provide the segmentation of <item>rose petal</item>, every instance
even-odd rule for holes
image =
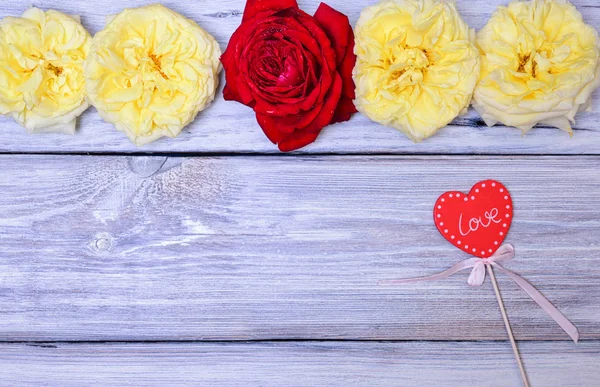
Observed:
[[[278,143],[279,149],[283,152],[289,152],[303,147],[315,141],[321,130],[326,126],[330,124],[341,95],[342,85],[341,77],[336,72],[336,77],[324,104],[317,117],[305,128],[301,130],[296,130],[282,141]]]
[[[256,118],[259,125],[269,140],[274,144],[276,144],[283,140],[286,134],[279,130],[280,128],[276,120],[277,117],[274,117],[267,115],[257,113]]]
[[[305,130],[312,131],[316,130],[320,131],[324,127],[330,124],[332,120],[337,106],[339,102],[341,97],[342,87],[342,80],[340,75],[337,72],[335,75],[334,81],[325,99],[325,102],[319,114],[311,124],[306,127]]]
[[[348,121],[353,114],[357,112],[355,105],[354,107],[353,98],[342,95],[339,102],[331,122],[331,124]]]
[[[354,53],[354,35],[352,30],[349,30],[349,43],[347,47],[347,51],[338,69],[342,79],[343,84],[342,91],[342,95],[334,116],[332,123],[343,122],[349,120],[352,114],[358,112],[353,101],[355,98],[355,84],[352,77],[352,73],[356,60],[356,56]]]
[[[336,54],[336,62],[339,67],[346,54],[350,36],[349,32],[352,32],[348,17],[324,3],[321,3],[314,15],[314,17],[319,23],[331,41],[331,42]]]
[[[292,135],[288,137],[283,141],[278,144],[279,150],[283,152],[290,152],[301,148],[310,144],[315,141],[321,131],[314,132],[300,131],[295,131]]]
[[[288,8],[293,8],[297,9],[298,7],[296,0],[248,0],[245,8],[243,17],[242,22],[252,19],[256,14],[266,11],[271,11],[269,10],[277,11]]]
[[[303,130],[315,120],[322,110],[324,103],[315,106],[308,111],[302,111],[297,114],[292,114],[284,116],[278,116],[262,114],[257,113],[257,117],[260,116],[260,120],[267,126],[275,128],[280,132],[289,135],[296,129]]]
[[[243,103],[239,94],[237,87],[237,80],[238,74],[234,52],[237,46],[236,42],[238,42],[241,37],[241,33],[238,29],[232,36],[226,50],[223,54],[220,59],[223,65],[225,71],[226,83],[224,87],[223,94],[225,100],[234,100]]]

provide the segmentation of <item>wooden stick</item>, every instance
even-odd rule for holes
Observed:
[[[530,387],[526,372],[522,363],[521,357],[515,341],[511,327],[501,296],[495,275],[493,269],[491,265],[486,265],[496,296],[505,325],[512,347],[514,355],[518,365],[521,375],[524,387]]]

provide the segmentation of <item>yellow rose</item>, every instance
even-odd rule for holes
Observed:
[[[432,135],[440,128],[445,126],[468,107],[479,75],[479,54],[474,44],[475,34],[462,19],[453,2],[430,0],[384,0],[375,5],[364,9],[355,28],[357,62],[353,74],[356,87],[356,97],[355,104],[358,110],[374,121],[400,130],[416,142]]]
[[[88,53],[92,37],[81,25],[78,17],[69,16],[54,10],[44,11],[32,7],[19,18],[7,17],[0,22],[0,114],[8,115],[32,133],[43,132],[59,132],[71,134],[75,132],[77,118],[89,105],[86,95],[85,82],[83,75],[83,63]]]
[[[134,9],[127,9],[113,18],[102,31],[95,35],[88,59],[85,64],[85,74],[89,97],[103,119],[114,124],[118,130],[122,131],[138,146],[152,142],[164,136],[175,137],[193,120],[199,111],[204,109],[214,98],[217,86],[221,52],[217,41],[194,22],[163,6],[156,4]]]
[[[521,129],[524,133],[539,123],[555,126],[572,134],[571,124],[577,112],[588,108],[591,100],[591,94],[600,84],[599,42],[597,32],[583,22],[581,15],[574,6],[564,0],[536,0],[528,2],[514,2],[495,11],[487,25],[478,33],[477,41],[482,57],[481,77],[474,94],[473,105],[488,125],[492,126],[498,122]]]

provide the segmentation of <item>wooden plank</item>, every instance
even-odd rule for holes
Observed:
[[[540,128],[521,138],[519,130],[503,127],[487,128],[473,110],[467,116],[459,118],[436,136],[420,144],[415,144],[397,131],[369,122],[365,117],[357,115],[348,123],[334,125],[325,130],[315,144],[303,149],[300,153],[341,153],[442,154],[597,154],[600,147],[600,113],[584,113],[580,115],[576,126],[577,130],[573,139],[558,129]],[[164,139],[143,148],[137,148],[128,141],[124,135],[101,121],[92,107],[82,118],[79,131],[75,136],[49,134],[32,136],[6,118],[0,118],[0,152],[234,152],[277,152],[277,148],[267,140],[258,126],[250,109],[236,103],[223,101],[220,92],[217,101],[207,110],[176,140]],[[199,23],[217,38],[223,50],[232,33],[240,23],[245,2],[240,0],[186,2],[168,1],[163,3]],[[97,2],[38,0],[25,4],[18,0],[6,0],[0,3],[0,16],[20,15],[29,4],[43,8],[56,8],[65,12],[82,15],[83,24],[94,34],[104,26],[105,15],[119,12],[125,5],[121,0],[110,0]],[[474,28],[481,28],[498,5],[505,4],[506,0],[457,0],[458,6],[466,21]],[[356,21],[361,9],[370,3],[360,0],[331,0],[327,3],[348,15],[353,25]],[[600,8],[595,0],[572,0],[582,12],[586,21],[600,30]],[[318,5],[318,1],[304,0],[299,2],[302,8],[311,14]],[[132,0],[127,2],[127,6],[133,7],[147,4],[147,0]],[[593,106],[598,112],[600,93],[596,93]]]
[[[0,340],[227,340],[250,339],[413,339],[460,340],[505,339],[505,332],[489,281],[481,289],[466,286],[466,273],[441,282],[400,287],[380,287],[378,280],[435,273],[466,257],[439,236],[431,218],[431,207],[440,193],[452,189],[466,190],[483,178],[498,178],[511,189],[517,214],[507,241],[516,245],[517,259],[506,266],[524,275],[580,328],[583,339],[600,338],[599,247],[600,213],[600,157],[280,157],[274,156],[197,158],[0,155],[0,315]],[[500,283],[517,339],[563,340],[568,337],[514,283],[500,275]]]
[[[48,344],[44,345],[0,344],[0,378],[3,384],[12,386],[37,385],[79,386],[86,385],[118,386],[125,385],[139,386],[150,385],[173,386],[192,385],[215,386],[361,386],[417,386],[430,385],[447,387],[473,385],[490,387],[516,386],[520,384],[518,372],[508,342],[303,342],[266,343],[243,343],[71,344]],[[520,347],[533,386],[584,387],[597,385],[598,375],[597,364],[600,353],[600,344],[597,340],[577,344],[562,342],[522,342]]]

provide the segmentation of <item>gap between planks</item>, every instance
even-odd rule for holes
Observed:
[[[170,151],[164,152],[143,151],[125,152],[95,151],[75,152],[67,151],[63,152],[57,151],[0,151],[0,156],[79,156],[102,157],[161,157],[184,158],[215,158],[258,157],[285,158],[349,157],[374,157],[413,158],[417,157],[430,158],[471,158],[475,159],[482,158],[540,158],[547,157],[558,158],[599,157],[600,153],[567,154],[555,153],[541,153],[537,154],[519,153],[436,153],[418,152],[404,153],[382,152],[324,152],[302,153],[295,152],[283,153],[245,152],[174,152]]]

